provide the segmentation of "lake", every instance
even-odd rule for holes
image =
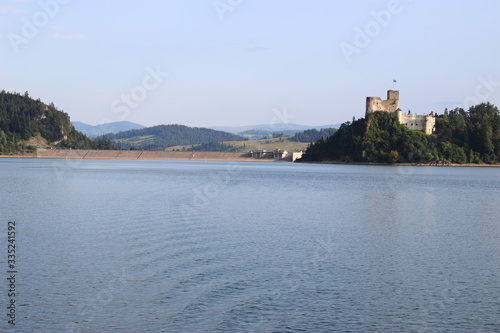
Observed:
[[[451,331],[500,332],[500,168],[474,167],[412,167],[242,162],[86,160],[8,159],[0,159],[0,216],[2,228],[1,277],[2,331],[29,332],[193,332],[400,331],[434,332]],[[16,221],[16,331],[7,321],[8,288],[7,259],[7,221]]]

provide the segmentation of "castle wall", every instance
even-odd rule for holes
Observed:
[[[426,115],[404,114],[399,110],[397,113],[399,123],[404,125],[408,128],[414,130],[419,130],[424,132],[427,134],[432,134],[434,130],[435,120],[434,116]]]

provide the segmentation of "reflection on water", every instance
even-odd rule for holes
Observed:
[[[19,264],[18,329],[22,331],[79,332],[108,331],[245,331],[262,332],[306,330],[313,331],[351,330],[356,331],[499,331],[500,257],[498,210],[500,202],[500,168],[401,167],[291,164],[287,163],[242,163],[171,161],[104,161],[80,160],[78,164],[40,160],[1,159],[0,183],[2,219],[19,221]],[[2,302],[6,299],[6,284],[1,284]],[[7,329],[5,320],[0,328]]]

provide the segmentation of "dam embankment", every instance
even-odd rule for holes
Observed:
[[[196,160],[219,161],[283,161],[288,159],[281,160],[264,158],[252,158],[249,153],[227,152],[203,152],[181,151],[148,151],[114,150],[89,150],[67,149],[38,149],[33,157],[40,158],[80,159],[100,159],[155,160]]]

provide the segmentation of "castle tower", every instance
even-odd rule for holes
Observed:
[[[399,109],[399,90],[387,90],[387,100],[382,101],[380,97],[366,97],[366,106],[365,117],[370,113],[378,111],[382,111],[394,113]]]
[[[399,91],[397,90],[388,90],[387,93],[387,100],[397,100],[399,106]]]
[[[436,118],[433,116],[435,115],[428,115],[427,117],[426,115],[425,129],[425,133],[429,135],[435,132],[435,126]]]
[[[380,97],[366,97],[366,106],[365,117],[369,116],[367,115],[374,112],[379,111],[382,109],[382,101]]]

